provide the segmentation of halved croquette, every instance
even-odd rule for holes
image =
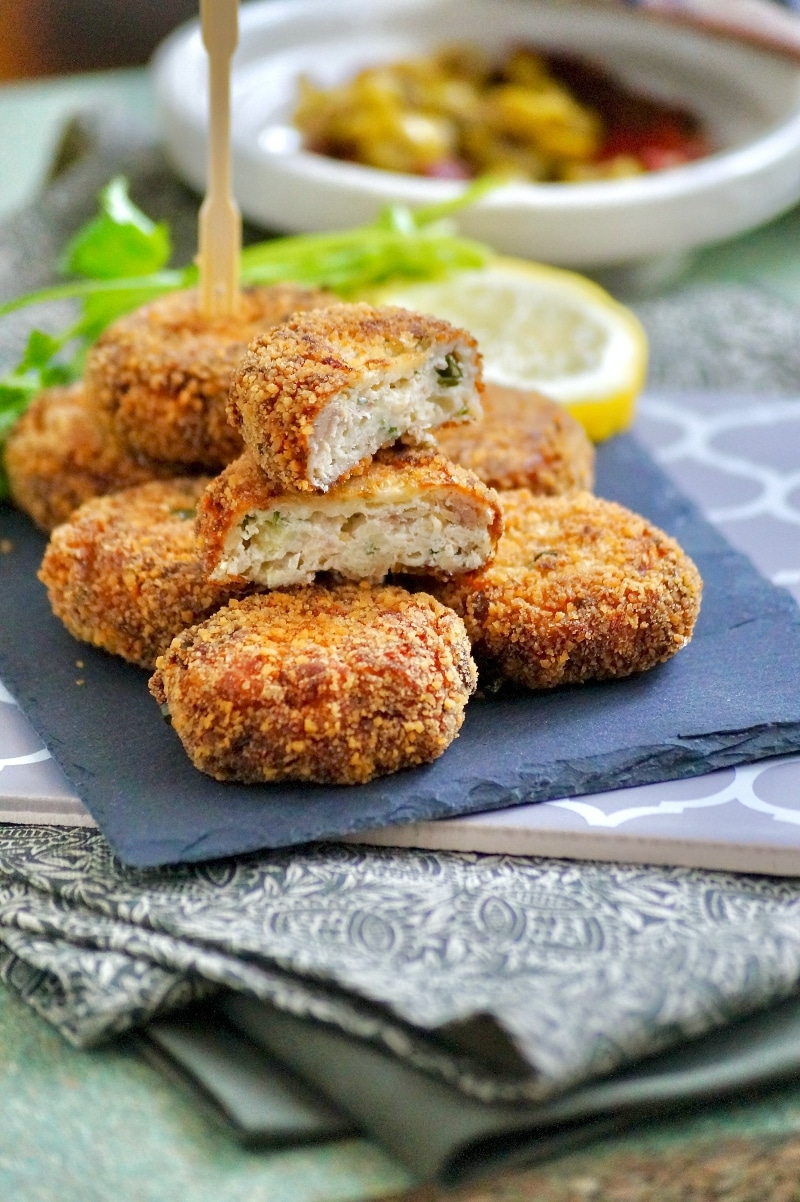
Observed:
[[[443,574],[463,572],[478,567],[491,557],[502,527],[498,495],[472,474],[429,449],[393,447],[380,452],[361,473],[336,484],[325,494],[279,491],[247,452],[211,483],[198,508],[197,534],[210,579],[249,581],[271,588],[311,583],[320,572],[334,572],[348,579],[380,582],[391,571]]]
[[[252,455],[279,490],[323,491],[400,438],[420,442],[430,430],[447,423],[471,421],[480,415],[481,359],[474,337],[440,319],[393,307],[376,308],[363,304],[342,304],[295,315],[289,321],[255,339],[236,372],[230,393],[229,414]]]

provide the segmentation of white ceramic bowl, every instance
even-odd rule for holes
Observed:
[[[343,163],[304,151],[290,122],[300,73],[326,85],[345,79],[364,66],[419,54],[444,44],[475,41],[491,51],[522,40],[547,49],[576,52],[608,66],[626,84],[695,111],[706,124],[718,152],[685,166],[623,180],[581,184],[512,184],[488,196],[459,218],[460,230],[505,252],[561,265],[587,269],[649,260],[720,240],[757,225],[791,206],[800,196],[800,67],[789,59],[744,43],[649,18],[636,12],[521,0],[271,0],[242,6],[232,89],[232,153],[235,191],[245,217],[274,230],[301,231],[338,228],[368,221],[388,201],[424,204],[455,195],[462,185]],[[177,171],[199,191],[205,186],[207,106],[206,58],[197,23],[179,29],[160,48],[153,63],[156,91],[167,147]]]

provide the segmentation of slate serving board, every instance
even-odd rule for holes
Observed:
[[[194,770],[146,688],[147,673],[73,640],[51,614],[44,589],[35,577],[45,539],[12,509],[0,509],[0,535],[12,548],[0,557],[0,675],[123,862],[140,867],[206,859],[346,835],[357,831],[697,775],[718,768],[800,749],[800,610],[789,593],[767,582],[744,556],[734,550],[675,487],[632,436],[622,435],[599,448],[597,493],[628,505],[676,536],[695,560],[705,581],[702,611],[693,642],[664,666],[628,680],[471,702],[460,737],[437,762],[357,787],[220,784]]]

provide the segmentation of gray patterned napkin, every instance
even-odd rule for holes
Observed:
[[[0,973],[74,1044],[90,1045],[221,988],[266,1001],[290,1014],[312,1017],[374,1044],[478,1099],[512,1102],[542,1100],[790,995],[800,981],[800,892],[797,882],[693,871],[330,846],[150,872],[122,868],[98,833],[85,829],[0,826]],[[639,306],[651,338],[654,377],[662,387],[723,387],[735,380],[738,391],[784,392],[797,379],[796,314],[762,292],[743,288],[707,288],[674,292]],[[136,198],[156,216],[170,217],[184,251],[193,239],[196,200],[172,179],[154,147],[91,121],[74,128],[70,145],[80,151],[38,203],[0,227],[0,285],[7,294],[42,282],[56,246],[92,211],[97,187],[116,171],[128,171]],[[0,325],[0,360],[7,360],[24,334],[21,322]],[[759,330],[752,354],[741,357],[742,331]]]
[[[800,980],[800,894],[796,882],[685,870],[582,864],[546,860],[327,846],[158,871],[126,869],[113,859],[102,836],[92,830],[10,827],[0,828],[0,938],[2,975],[74,1044],[89,1045],[222,986],[354,1034],[485,1101],[539,1100],[787,996]]]

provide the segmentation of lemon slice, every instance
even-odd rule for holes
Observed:
[[[647,362],[647,343],[645,333],[636,317],[598,285],[571,271],[498,256],[481,269],[463,271],[439,281],[391,284],[369,294],[373,303],[394,304],[439,316],[469,330],[477,340],[483,355],[486,380],[505,386],[541,392],[562,403],[581,422],[592,440],[600,441],[627,427],[633,419],[636,399],[644,384]]]

